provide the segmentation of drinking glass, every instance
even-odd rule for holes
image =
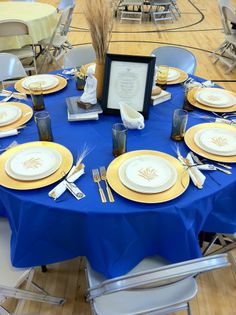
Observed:
[[[168,66],[158,66],[157,73],[157,80],[156,85],[160,87],[164,90],[166,89],[168,76],[169,68]]]
[[[46,111],[43,111],[35,113],[34,118],[35,122],[37,126],[39,136],[39,140],[42,141],[53,141],[53,137],[51,127],[51,121],[49,113]]]
[[[43,93],[42,85],[39,83],[34,82],[36,83],[30,83],[29,88],[33,105],[34,112],[35,111],[40,111],[45,109],[45,107]]]
[[[113,156],[116,157],[126,152],[127,136],[127,128],[121,123],[117,123],[112,126],[112,132],[113,150]]]
[[[177,141],[181,141],[184,137],[186,126],[187,125],[188,113],[186,110],[180,109],[176,109],[173,114],[172,127],[171,135],[171,139]]]

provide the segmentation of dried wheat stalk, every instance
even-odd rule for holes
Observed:
[[[113,23],[112,6],[111,0],[86,0],[85,3],[85,16],[89,25],[92,40],[92,44],[96,54],[96,58],[97,58],[99,62],[104,62],[106,53],[108,50],[111,34],[112,27]]]

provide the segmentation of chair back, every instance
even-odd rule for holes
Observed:
[[[231,23],[232,23],[236,24],[236,12],[235,10],[229,2],[224,0],[219,7],[220,7],[223,28],[226,35],[232,35],[232,27]]]
[[[91,300],[95,298],[100,296],[117,292],[124,290],[137,289],[143,289],[161,287],[176,283],[185,279],[189,277],[194,277],[200,273],[209,271],[220,268],[229,266],[230,264],[227,254],[220,254],[218,255],[208,256],[187,261],[168,265],[168,264],[154,269],[144,270],[140,272],[133,273],[131,272],[124,276],[118,277],[100,282],[99,281],[98,273],[94,273],[97,279],[91,279],[92,272],[89,272],[90,265],[88,268],[87,276],[90,283],[95,283],[95,286],[89,288],[88,293],[88,300]]]
[[[14,36],[29,35],[29,31],[28,26],[24,21],[13,19],[15,20],[4,20],[0,21],[0,37]]]
[[[14,78],[24,77],[27,76],[26,72],[21,62],[17,56],[9,53],[0,53],[0,70],[1,68],[0,75],[0,82]]]
[[[91,44],[87,46],[81,46],[74,48],[73,48],[67,52],[64,56],[64,69],[69,68],[73,68],[81,66],[85,64],[91,63],[95,61],[96,56],[95,52]]]
[[[170,67],[175,67],[181,69],[186,72],[190,74],[194,74],[196,69],[196,65],[197,63],[196,58],[192,52],[191,52],[186,49],[180,47],[172,46],[161,46],[161,47],[154,49],[151,54],[155,56],[156,58],[156,65],[166,65]]]
[[[58,11],[62,11],[63,10],[69,6],[70,7],[74,7],[76,3],[75,0],[61,0],[57,8]]]
[[[65,36],[68,34],[70,25],[72,20],[72,16],[74,8],[74,6],[68,6],[63,10],[61,15],[54,33],[56,34],[60,34],[61,36]]]

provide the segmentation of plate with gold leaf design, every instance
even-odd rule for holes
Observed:
[[[52,174],[57,171],[60,166],[62,162],[62,158],[60,153],[56,150],[54,148],[38,146],[31,146],[33,147],[24,148],[11,156],[5,163],[5,170],[8,175],[13,178],[18,180],[27,181],[38,180],[46,177]]]
[[[231,156],[236,154],[236,130],[230,130],[219,128],[215,127],[217,128],[207,128],[199,131],[195,133],[194,138],[195,143],[201,148],[206,151],[210,153],[211,153],[224,156]]]
[[[122,183],[127,187],[135,191],[148,194],[162,192],[168,189],[174,185],[177,179],[177,172],[175,168],[169,161],[164,158],[156,156],[143,154],[139,156],[133,157],[124,161],[121,165],[119,169],[119,177]]]
[[[4,105],[4,104],[0,106],[0,127],[8,125],[14,122],[20,118],[22,114],[22,113],[21,109],[16,106],[12,105]]]
[[[236,99],[234,95],[229,93],[223,89],[218,89],[202,88],[204,89],[199,89],[196,94],[196,100],[201,103],[208,106],[213,107],[229,107],[233,106],[236,102]]]
[[[196,125],[195,125],[188,129],[185,134],[184,136],[184,140],[187,146],[193,151],[201,156],[211,160],[214,161],[222,162],[227,163],[236,163],[236,154],[232,155],[222,155],[214,153],[211,153],[202,148],[198,145],[196,143],[194,139],[196,133],[202,130],[204,131],[217,128],[224,130],[228,130],[234,133],[234,136],[236,131],[236,130],[234,126],[229,125],[220,123],[204,123]]]

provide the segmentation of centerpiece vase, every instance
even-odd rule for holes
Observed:
[[[96,67],[94,76],[96,77],[97,81],[97,97],[98,101],[101,101],[102,97],[103,89],[104,73],[104,69],[105,65],[104,62],[96,59]]]

